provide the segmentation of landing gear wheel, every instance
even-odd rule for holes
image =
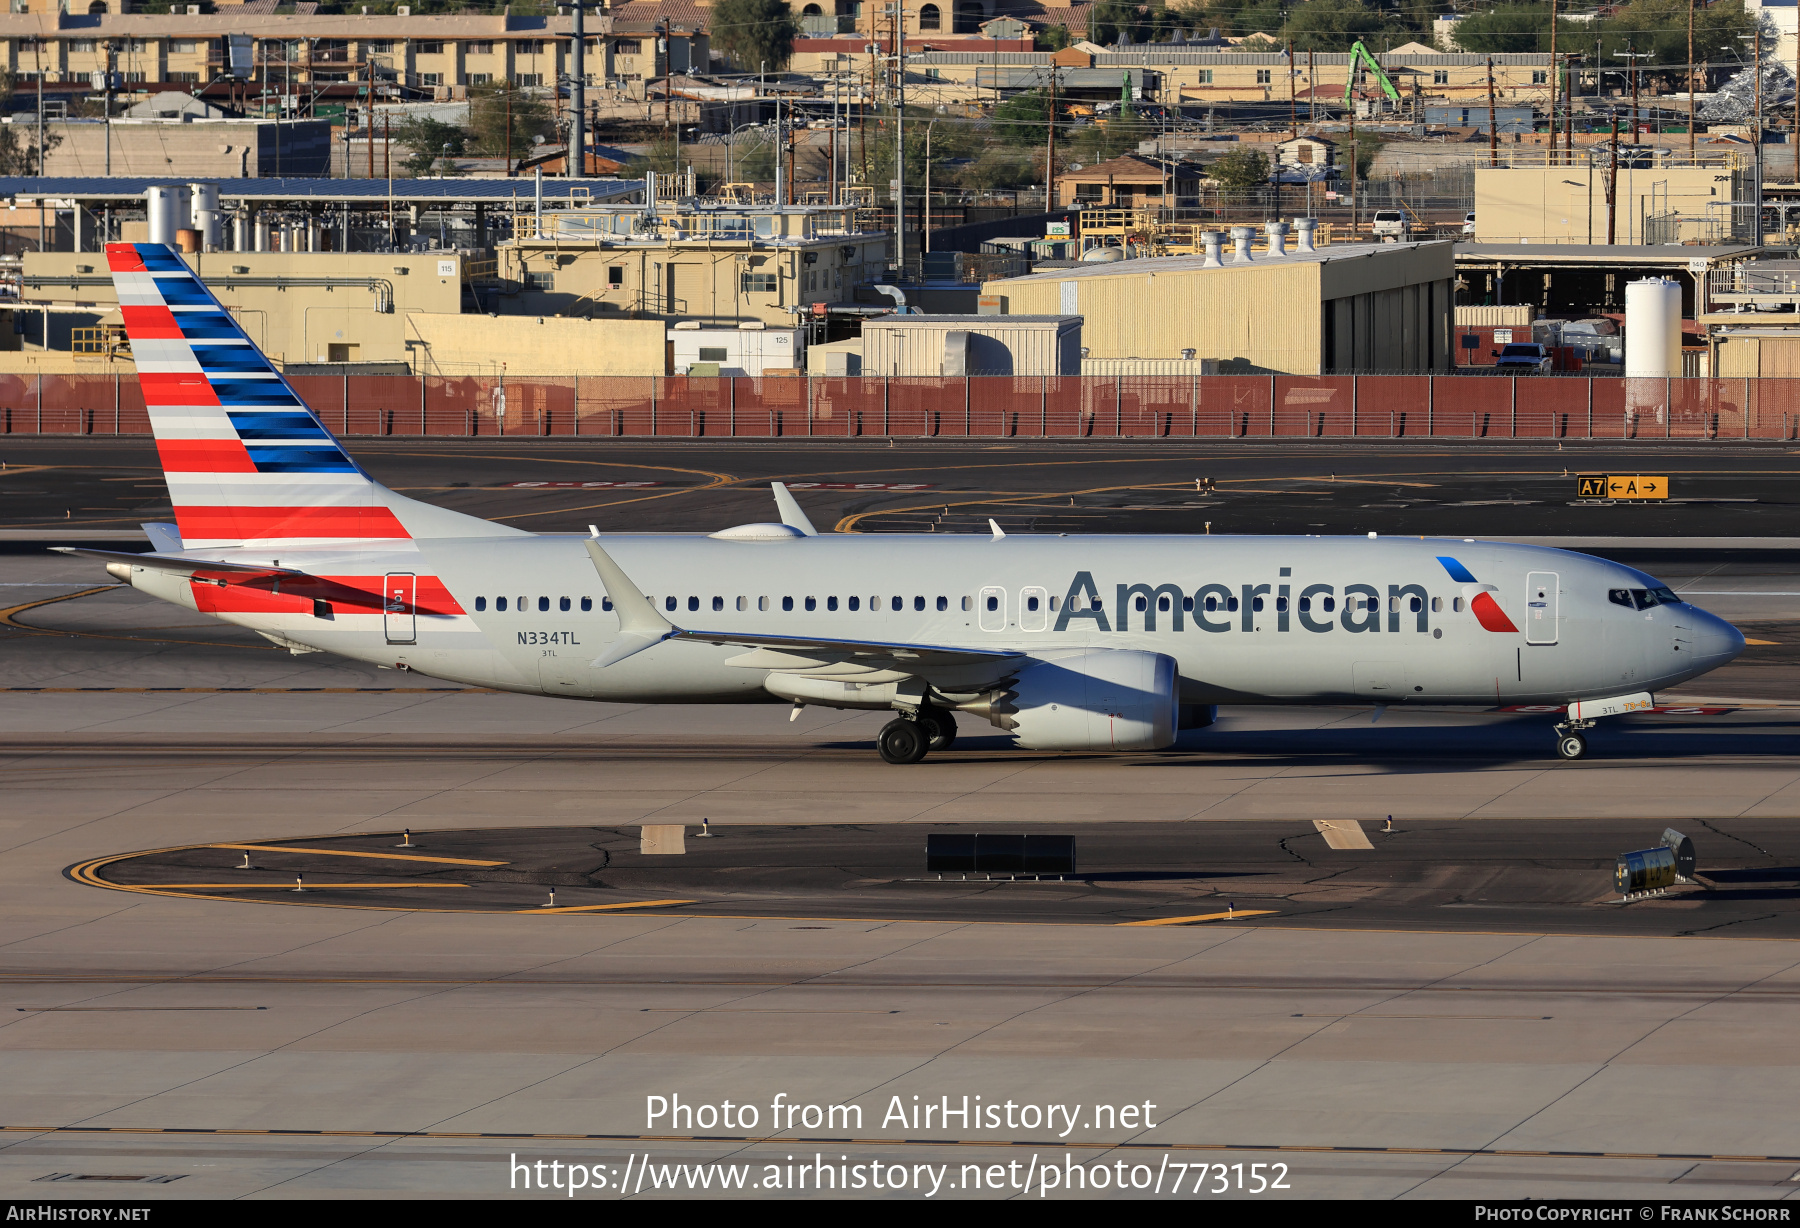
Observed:
[[[1586,738],[1578,731],[1559,735],[1556,746],[1557,754],[1564,760],[1576,760],[1583,757],[1587,748]]]
[[[929,742],[929,750],[934,752],[949,750],[954,743],[957,735],[957,728],[953,713],[934,708],[921,708],[918,719],[919,723],[927,731]]]
[[[930,748],[929,733],[920,722],[900,717],[889,722],[878,734],[877,748],[882,758],[890,764],[912,764],[922,760]]]

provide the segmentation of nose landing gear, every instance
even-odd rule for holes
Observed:
[[[1587,742],[1582,733],[1565,725],[1557,725],[1558,736],[1556,744],[1556,751],[1559,757],[1566,760],[1580,759],[1587,751]]]

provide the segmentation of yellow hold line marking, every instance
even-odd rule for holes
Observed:
[[[1179,917],[1163,918],[1120,923],[1121,927],[1139,927],[1178,926],[1220,920],[1229,920],[1268,915],[1276,915],[1276,910],[1237,910],[1231,911]]]
[[[496,867],[511,864],[505,861],[451,858],[405,854],[339,850],[318,848],[241,843],[220,843],[203,846],[211,848],[250,851],[265,851],[410,861],[483,867]]]

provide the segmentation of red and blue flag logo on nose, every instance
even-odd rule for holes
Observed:
[[[1466,585],[1479,586],[1480,590],[1468,595],[1469,608],[1484,629],[1491,632],[1518,632],[1517,628],[1494,598],[1495,586],[1481,584],[1466,567],[1453,557],[1438,555],[1438,560],[1453,580]]]

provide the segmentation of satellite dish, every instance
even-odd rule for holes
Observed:
[[[540,146],[544,144],[545,140],[544,136],[540,134],[533,136],[533,144],[536,146]]]

